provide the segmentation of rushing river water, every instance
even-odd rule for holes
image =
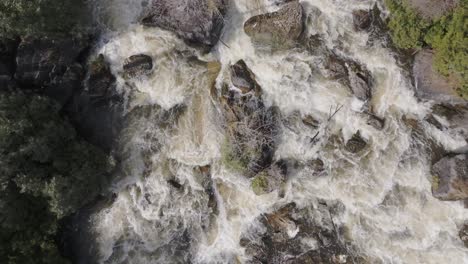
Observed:
[[[242,235],[260,224],[258,217],[292,201],[302,207],[317,203],[318,199],[340,201],[346,208],[337,222],[347,227],[353,244],[372,263],[468,263],[468,251],[458,237],[458,231],[468,214],[462,203],[439,201],[431,196],[430,165],[426,155],[401,120],[404,115],[421,121],[430,109],[430,103],[420,103],[414,96],[411,81],[389,50],[379,40],[368,44],[369,33],[354,31],[351,11],[371,8],[375,2],[370,0],[300,0],[309,18],[306,22],[306,34],[320,34],[327,48],[366,66],[375,80],[370,106],[377,115],[386,120],[384,130],[378,130],[367,124],[367,117],[362,112],[364,102],[354,97],[338,82],[324,78],[319,66],[323,56],[299,49],[270,52],[256,49],[243,29],[243,23],[252,16],[277,9],[272,0],[233,0],[226,16],[222,39],[209,54],[203,54],[185,44],[171,33],[160,29],[143,27],[136,22],[144,4],[137,0],[101,1],[112,28],[97,52],[105,54],[111,62],[114,73],[118,75],[118,88],[126,94],[126,110],[131,113],[121,140],[121,148],[124,158],[121,178],[114,186],[116,198],[112,205],[92,215],[92,224],[99,246],[99,257],[101,263],[245,263],[248,257],[239,242]],[[221,109],[210,95],[213,84],[219,90],[231,66],[242,58],[255,74],[263,90],[263,99],[266,105],[278,107],[283,117],[296,113],[315,116],[323,124],[316,129],[282,126],[279,145],[274,159],[286,159],[305,163],[315,158],[322,158],[327,176],[313,177],[307,167],[299,167],[290,173],[282,194],[277,191],[257,196],[252,190],[249,179],[227,168],[222,161],[222,146],[225,139]],[[125,58],[140,52],[154,57],[155,68],[151,76],[129,81],[124,79],[121,70]],[[332,135],[339,135],[346,141],[358,130],[369,143],[369,148],[359,155],[351,155],[327,144]],[[424,130],[449,150],[461,147],[466,143],[462,138],[435,130],[426,124]],[[213,197],[206,193],[204,186],[207,175],[213,187]],[[330,110],[343,106],[329,122]],[[318,131],[320,136],[313,145],[310,141]],[[215,215],[211,204],[213,199],[217,205]],[[222,63],[218,74],[216,61]]]

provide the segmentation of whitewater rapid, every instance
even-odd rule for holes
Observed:
[[[99,12],[107,13],[108,23],[112,25],[96,53],[102,53],[110,60],[114,74],[118,77],[118,89],[126,95],[126,112],[135,114],[126,125],[121,142],[124,158],[121,176],[114,186],[116,198],[112,205],[92,215],[92,223],[99,247],[99,263],[244,263],[248,258],[239,243],[242,234],[259,227],[258,217],[273,210],[275,206],[294,202],[300,207],[317,203],[317,199],[338,200],[346,207],[342,217],[335,220],[348,228],[352,242],[371,263],[468,263],[468,251],[458,237],[459,228],[468,217],[468,212],[460,202],[443,202],[431,197],[430,164],[402,120],[403,115],[423,121],[432,104],[419,102],[415,97],[410,79],[389,50],[378,41],[368,46],[369,34],[353,30],[352,10],[369,9],[376,3],[372,0],[308,0],[300,1],[310,18],[306,22],[306,35],[320,34],[328,48],[340,55],[358,61],[367,67],[375,80],[371,107],[377,115],[385,119],[385,128],[380,131],[367,124],[366,116],[362,111],[364,103],[351,95],[341,83],[324,78],[316,67],[324,57],[299,49],[272,52],[257,50],[243,30],[243,23],[253,15],[273,11],[278,8],[271,0],[233,0],[226,16],[222,39],[207,55],[187,45],[172,33],[155,28],[144,27],[136,23],[145,1],[137,0],[101,1]],[[275,192],[258,196],[251,189],[249,179],[225,167],[221,161],[224,134],[222,114],[210,95],[212,87],[220,89],[230,66],[241,59],[245,60],[263,90],[263,99],[266,105],[278,107],[283,117],[296,113],[315,116],[321,123],[319,140],[312,145],[310,140],[317,132],[302,126],[294,129],[283,126],[275,159],[287,159],[305,163],[317,157],[323,160],[328,175],[314,178],[307,167],[297,169],[289,176],[283,195]],[[127,57],[141,52],[154,58],[155,69],[151,76],[128,81],[122,77],[122,64]],[[359,130],[371,147],[358,156],[348,154],[328,144],[331,135],[341,135],[345,141]],[[425,123],[424,129],[450,151],[466,145],[461,137],[437,131]],[[209,165],[214,197],[205,194],[206,173],[202,169]],[[339,106],[343,108],[327,123],[331,111]],[[216,201],[217,214],[212,214],[211,199]],[[183,187],[177,189],[169,183],[172,179]]]

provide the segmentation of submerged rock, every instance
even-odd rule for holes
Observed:
[[[142,21],[143,25],[160,27],[164,29],[172,31],[182,38],[190,43],[211,47],[215,45],[219,40],[224,23],[224,16],[227,10],[229,4],[229,0],[152,0],[149,5],[149,9],[146,13]]]
[[[123,68],[125,76],[132,78],[141,75],[149,74],[153,68],[153,60],[150,56],[143,54],[136,54],[138,55],[133,55],[126,59],[124,63]]]
[[[267,263],[271,264],[290,263],[362,263],[363,259],[356,255],[356,249],[346,237],[345,228],[336,224],[334,218],[339,217],[343,209],[343,205],[336,202],[319,202],[317,205],[304,208],[299,208],[293,203],[287,205],[271,213],[260,216],[261,222],[265,228],[255,234],[245,234],[241,240],[240,245],[245,248],[245,252],[251,259],[246,263]],[[258,239],[252,239],[252,237],[258,237]]]
[[[97,98],[100,97],[105,97],[109,95],[112,91],[115,85],[116,77],[112,74],[109,63],[105,59],[104,55],[99,54],[97,58],[91,62],[89,70],[89,78],[87,82],[89,93],[92,96]]]
[[[467,247],[468,249],[468,224],[466,223],[465,223],[459,232],[459,236],[462,242],[464,243],[465,247]]]
[[[29,38],[24,38],[20,44],[17,51],[16,64],[17,64],[15,77],[20,84],[29,88],[40,88],[46,85],[55,77],[63,75],[71,65],[77,61],[81,52],[86,48],[87,42],[75,39]]]
[[[467,154],[461,154],[454,156],[448,156],[443,158],[432,166],[433,179],[432,188],[433,196],[441,200],[462,200],[468,198],[468,159]]]
[[[254,42],[276,46],[282,46],[298,40],[303,31],[304,26],[303,9],[301,5],[298,1],[291,1],[291,2],[284,4],[282,8],[275,12],[259,15],[252,17],[245,22],[244,27],[246,34],[250,36]]]
[[[347,141],[345,146],[345,150],[351,153],[358,153],[364,149],[365,149],[367,145],[367,141],[366,140],[362,138],[359,131],[352,136],[352,138]]]

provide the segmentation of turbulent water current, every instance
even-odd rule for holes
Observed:
[[[339,82],[324,77],[319,67],[322,55],[298,48],[275,51],[264,51],[256,48],[244,31],[243,24],[249,17],[278,9],[273,0],[233,0],[228,10],[220,42],[207,55],[189,46],[169,31],[141,26],[137,21],[145,3],[138,0],[101,1],[99,12],[106,13],[111,26],[96,53],[102,53],[110,60],[114,74],[118,75],[118,89],[125,94],[125,105],[128,117],[120,143],[120,150],[123,154],[122,173],[113,187],[116,197],[111,205],[93,214],[91,224],[98,243],[100,263],[245,263],[249,257],[239,243],[242,236],[261,227],[260,216],[292,202],[301,207],[317,204],[319,200],[340,201],[345,211],[335,221],[349,230],[349,237],[359,253],[371,263],[468,263],[468,251],[458,237],[458,230],[468,216],[468,212],[460,202],[441,202],[431,195],[430,164],[425,153],[402,120],[404,115],[421,121],[431,108],[431,103],[420,102],[415,98],[411,81],[390,50],[379,40],[369,42],[370,34],[353,29],[352,10],[369,9],[376,3],[371,0],[300,0],[308,16],[305,35],[320,34],[327,48],[342,56],[364,64],[375,80],[372,99],[369,103],[375,114],[386,119],[382,131],[368,125],[363,109],[364,102],[357,99]],[[275,160],[284,159],[303,164],[316,158],[323,159],[326,175],[313,176],[308,166],[300,166],[290,171],[283,190],[261,195],[253,193],[250,179],[226,167],[222,160],[225,138],[222,111],[211,95],[211,89],[220,89],[229,71],[229,66],[241,59],[245,60],[263,90],[264,105],[277,107],[284,118],[297,113],[316,116],[321,125],[312,129],[301,125],[281,126],[279,145],[274,155]],[[126,57],[142,53],[152,56],[155,64],[154,72],[147,77],[130,80],[123,79],[122,66]],[[335,134],[347,141],[358,129],[370,147],[357,156],[326,144]],[[425,130],[448,150],[461,148],[465,142],[457,136],[426,126]],[[213,187],[213,198],[206,194],[203,182],[207,172]],[[330,113],[342,106],[331,119]],[[217,212],[213,214],[213,199]]]

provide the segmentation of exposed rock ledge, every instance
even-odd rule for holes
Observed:
[[[413,72],[417,96],[423,99],[432,100],[439,102],[446,102],[453,103],[466,102],[460,97],[459,97],[455,89],[455,82],[439,74],[433,66],[434,55],[431,50],[425,49],[416,54],[413,67]]]

